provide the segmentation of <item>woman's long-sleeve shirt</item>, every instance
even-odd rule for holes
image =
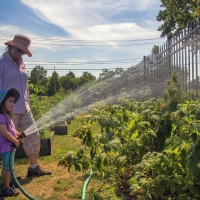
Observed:
[[[18,90],[20,94],[20,97],[18,101],[14,106],[13,113],[25,113],[30,111],[29,100],[28,81],[28,74],[22,58],[19,61],[19,66],[14,62],[12,60],[11,56],[6,53],[4,53],[0,58],[0,90],[7,90],[11,88],[14,88]]]

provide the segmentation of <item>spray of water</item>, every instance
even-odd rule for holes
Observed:
[[[50,110],[42,117],[38,120],[32,126],[25,130],[25,134],[28,135],[34,133],[37,129],[41,130],[63,120],[65,121],[68,118],[79,113],[80,111],[84,111],[95,107],[107,105],[117,103],[120,97],[127,98],[134,98],[143,96],[148,96],[151,92],[147,86],[144,86],[143,78],[143,72],[140,66],[131,68],[120,75],[116,76],[111,75],[103,79],[98,80],[83,86],[72,94],[66,97],[65,99]],[[163,87],[167,80],[164,81],[164,76],[163,79]]]

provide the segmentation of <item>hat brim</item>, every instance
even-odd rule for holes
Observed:
[[[0,96],[0,103],[2,103],[6,96],[8,92],[12,92],[14,96],[15,97],[14,102],[15,103],[19,100],[20,96],[19,92],[14,88],[10,88],[9,90],[2,90]]]
[[[8,45],[19,48],[20,49],[23,51],[30,57],[32,56],[32,54],[28,48],[25,48],[23,49],[13,44],[13,40],[9,40],[11,41],[5,42],[5,45]]]

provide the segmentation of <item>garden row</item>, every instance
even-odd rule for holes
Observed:
[[[145,101],[141,101],[121,99],[119,105],[112,105],[102,108],[96,108],[91,111],[91,115],[86,118],[82,119],[86,124],[74,133],[74,137],[80,137],[85,148],[81,148],[75,152],[70,151],[59,163],[68,167],[69,171],[73,168],[78,171],[88,172],[92,168],[94,173],[100,173],[102,177],[102,184],[100,192],[103,188],[113,187],[117,194],[127,200],[139,198],[144,200],[153,199],[180,199],[184,200],[200,198],[200,136],[200,100],[188,101],[187,95],[183,94],[180,89],[176,77],[175,77],[168,83],[164,99],[159,99],[153,98]],[[98,134],[89,127],[94,124],[101,126],[101,134]]]

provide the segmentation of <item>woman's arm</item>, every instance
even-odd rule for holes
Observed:
[[[3,137],[12,142],[13,142],[16,147],[18,147],[20,145],[20,141],[18,140],[10,134],[7,130],[6,124],[2,124],[1,122],[0,127],[0,131],[3,136]]]
[[[1,62],[0,63],[0,91],[2,89],[2,85],[3,77],[3,66]]]

